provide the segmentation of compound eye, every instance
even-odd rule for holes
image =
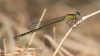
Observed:
[[[80,13],[78,12],[75,13],[80,16]]]

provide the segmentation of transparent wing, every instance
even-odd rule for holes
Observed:
[[[66,16],[61,16],[59,17],[58,17],[48,20],[41,21],[39,28],[40,27],[44,27],[42,26],[48,25],[54,22],[58,21],[64,18]],[[39,21],[31,23],[28,25],[28,29],[32,30],[36,28],[36,27],[39,22]],[[57,22],[57,23],[58,23],[59,22]]]

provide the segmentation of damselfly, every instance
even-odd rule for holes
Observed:
[[[66,22],[70,27],[76,23],[77,23],[79,19],[77,18],[81,15],[79,14],[81,13],[77,12],[74,14],[66,14],[65,16],[61,16],[53,19],[51,20],[43,26],[40,27],[36,29],[32,30],[28,32],[26,32],[22,34],[15,36],[14,39],[16,39],[23,36],[27,35],[40,30],[44,28],[54,24],[57,23],[61,22],[66,21]],[[71,24],[68,23],[69,21],[70,23]],[[34,23],[30,24],[31,25]],[[45,20],[45,22],[46,22],[46,21]]]

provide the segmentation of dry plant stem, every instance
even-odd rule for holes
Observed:
[[[100,13],[100,10],[99,10],[95,12],[85,16],[81,17],[81,20],[79,21],[74,25],[71,27],[75,27],[80,23],[90,17],[96,14]]]
[[[47,9],[45,8],[39,21],[38,25],[35,27],[38,28],[44,16]],[[29,45],[28,43],[28,48],[30,46],[34,37],[36,33],[37,32],[34,32],[31,39],[30,40]]]
[[[63,39],[60,43],[56,50],[52,56],[55,56],[63,43],[71,31],[72,31],[73,27],[71,27]],[[68,56],[73,56],[73,55],[69,53]]]
[[[56,50],[53,55],[54,56],[58,53],[57,52],[60,48],[62,44],[71,31],[73,28],[74,27],[78,26],[76,25],[78,24],[85,20],[86,19],[98,13],[100,13],[100,10],[97,11],[86,16],[82,17],[82,19],[76,23],[76,24],[72,26],[68,32],[63,39]],[[70,55],[68,56],[72,56],[74,55]]]
[[[56,32],[56,27],[54,27],[53,30],[54,40],[56,40],[56,35],[55,30]]]
[[[33,50],[33,56],[36,56],[36,52],[37,51]]]
[[[56,41],[55,34],[56,27],[53,27],[53,40]],[[51,45],[51,47],[51,53],[54,53],[52,52],[53,48]]]
[[[13,36],[14,35],[11,27],[13,27],[11,25],[11,21],[9,20],[10,18],[6,15],[4,13],[0,13],[0,21],[4,27],[4,31],[5,29],[8,36],[7,39],[9,39],[5,41],[9,43],[7,43],[8,45],[8,47],[6,47],[6,52],[10,51],[8,52],[10,53],[14,53],[15,52],[14,45],[15,47],[14,43]],[[0,30],[0,32],[1,32],[1,31]],[[3,33],[2,32],[2,34],[3,34]]]
[[[82,18],[84,21],[87,17],[88,18],[96,14],[100,13],[100,10],[99,10],[95,12],[83,17]]]
[[[48,38],[48,40],[56,50],[56,47],[57,49],[58,43],[54,41],[52,37],[46,34],[44,36],[47,40]],[[70,53],[66,50],[66,49],[61,46],[60,48],[60,52],[59,50],[58,52],[60,56],[64,56],[65,55],[61,55],[61,51],[67,55]]]
[[[6,48],[5,39],[3,39],[4,49],[5,56],[6,56]]]

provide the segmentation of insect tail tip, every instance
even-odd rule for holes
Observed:
[[[19,38],[17,37],[16,35],[14,38],[15,40]]]

